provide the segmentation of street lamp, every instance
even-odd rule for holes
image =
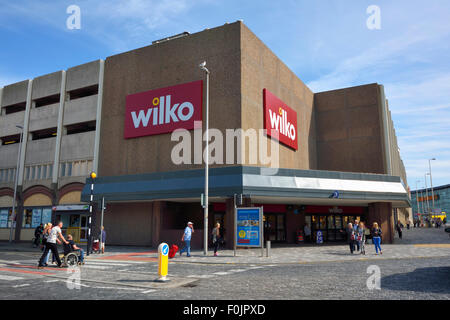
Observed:
[[[209,185],[208,187],[209,171],[209,112],[209,76],[210,72],[206,67],[206,61],[199,64],[199,68],[206,72],[206,126],[205,130],[206,136],[206,142],[205,151],[206,155],[205,168],[205,190],[204,213],[204,255],[207,255],[208,247],[208,203],[209,205],[208,198],[208,193]]]
[[[97,176],[95,172],[91,172],[90,176],[91,178],[90,198],[90,202],[89,209],[90,212],[88,220],[88,233],[87,246],[86,255],[90,255],[91,246],[92,240],[92,230],[91,232],[92,227],[92,223],[93,203],[93,196],[94,184],[94,180]]]
[[[430,206],[429,208],[428,193],[427,179],[427,175],[429,175],[428,171],[424,176],[425,180],[425,185],[426,193],[425,191],[426,196],[427,212],[429,215],[430,211],[429,213]]]
[[[21,147],[23,135],[23,127],[19,125],[15,126],[21,130],[19,142],[18,153],[17,163],[16,170],[14,186],[14,193],[12,207],[11,218],[10,233],[9,240],[10,244],[12,242],[12,238],[14,222],[16,214],[15,213],[16,201],[17,187],[19,172],[19,167],[21,152]]]
[[[432,205],[433,211],[433,213],[435,209],[434,198],[434,194],[432,180],[431,162],[431,161],[435,161],[436,159],[437,158],[433,158],[428,160],[429,164],[430,183],[431,185],[432,201]]]
[[[420,180],[416,180],[416,195],[417,211],[417,216],[419,219],[419,209],[420,211],[419,207],[418,194],[418,183],[420,183]]]

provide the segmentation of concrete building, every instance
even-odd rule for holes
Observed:
[[[420,220],[422,222],[431,221],[434,219],[439,219],[449,221],[450,215],[450,184],[439,186],[434,186],[432,190],[429,186],[429,188],[416,190],[411,192],[411,198],[412,208],[414,219]]]
[[[34,235],[34,228],[41,223],[62,219],[66,227],[73,228],[77,234],[77,238],[86,239],[86,205],[79,200],[87,175],[95,168],[98,151],[98,133],[96,129],[100,120],[96,114],[101,111],[101,92],[104,62],[100,60],[6,86],[0,91],[0,142],[0,240],[9,240],[10,233],[12,205],[17,164],[19,168],[17,176],[17,214],[13,240],[30,241]]]
[[[0,140],[7,142],[13,137],[17,142],[19,132],[13,124],[23,122],[25,129],[23,149],[27,153],[20,168],[23,177],[27,175],[27,166],[59,164],[59,175],[53,173],[50,179],[27,183],[19,178],[18,214],[16,240],[23,240],[30,191],[46,187],[46,208],[54,207],[52,218],[83,219],[85,212],[69,211],[71,205],[88,204],[92,179],[86,177],[91,168],[99,174],[95,182],[94,197],[97,203],[104,197],[107,205],[104,223],[110,244],[157,246],[161,241],[177,242],[187,221],[194,221],[195,231],[193,247],[202,247],[203,209],[200,204],[200,196],[204,189],[204,166],[201,162],[202,146],[193,142],[183,152],[184,162],[174,162],[174,151],[181,143],[172,134],[176,128],[183,128],[195,137],[201,137],[205,129],[205,120],[200,126],[192,120],[205,119],[205,74],[197,65],[205,60],[210,71],[209,105],[209,126],[226,138],[228,129],[241,129],[246,133],[276,125],[276,134],[268,133],[258,140],[258,149],[264,144],[278,147],[279,171],[267,170],[270,165],[254,153],[250,135],[236,133],[231,136],[232,148],[223,151],[210,166],[209,231],[217,220],[223,227],[228,246],[232,245],[235,195],[243,195],[243,206],[264,206],[264,232],[267,240],[291,243],[296,242],[296,232],[308,224],[315,235],[318,230],[323,232],[325,241],[343,241],[343,235],[340,231],[349,222],[357,218],[369,224],[376,221],[384,228],[384,242],[393,242],[393,227],[395,220],[412,219],[406,175],[396,140],[395,132],[383,86],[376,83],[315,94],[240,21],[212,29],[156,42],[152,45],[106,58],[104,64],[104,75],[101,61],[67,70],[66,89],[57,81],[46,97],[99,85],[94,95],[73,100],[54,97],[55,108],[43,106],[54,118],[54,125],[43,120],[32,127],[29,114],[39,111],[36,102],[41,96],[32,96],[36,79],[3,88],[2,115],[0,119]],[[0,167],[10,178],[0,186],[1,206],[10,208],[17,144],[1,145]],[[32,136],[38,136],[45,129],[53,129],[57,138],[39,139],[49,143],[48,152],[40,152],[44,147],[33,147]],[[92,161],[87,169],[73,178],[75,161]],[[70,125],[81,124],[85,130],[88,122],[94,131],[70,134]],[[98,209],[94,219],[97,234],[100,228]],[[64,196],[69,186],[77,186],[69,198]],[[63,79],[64,72],[42,77]],[[82,99],[92,99],[91,103],[76,103]],[[70,178],[67,173],[68,163],[72,163]],[[64,122],[70,113],[73,123]],[[86,182],[80,199],[81,184]],[[70,79],[78,85],[70,88]],[[2,240],[8,231],[2,230]],[[21,110],[13,113],[6,110]]]

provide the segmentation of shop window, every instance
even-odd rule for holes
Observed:
[[[32,209],[25,209],[24,211],[22,227],[25,228],[31,228],[32,222]]]

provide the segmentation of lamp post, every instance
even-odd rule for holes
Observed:
[[[91,172],[90,176],[91,178],[90,197],[90,201],[89,210],[90,212],[88,220],[88,234],[87,245],[86,256],[90,255],[91,248],[92,242],[92,223],[93,203],[93,196],[94,184],[94,180],[97,176],[95,172]]]
[[[199,68],[206,72],[206,127],[205,125],[206,140],[205,152],[206,156],[205,165],[205,190],[204,213],[204,255],[207,255],[208,249],[208,204],[209,206],[208,197],[208,193],[209,187],[208,183],[209,177],[209,121],[209,76],[210,72],[206,67],[206,60],[199,65]]]
[[[430,210],[429,205],[428,196],[428,192],[427,177],[428,173],[425,173],[424,177],[425,179],[425,190],[426,188],[425,192],[426,198],[427,212],[429,215],[429,208]]]
[[[19,172],[19,165],[21,153],[21,147],[23,135],[23,127],[19,125],[15,126],[21,130],[19,142],[18,152],[18,156],[16,170],[14,186],[14,193],[12,206],[11,219],[10,231],[9,242],[10,243],[12,242],[12,238],[14,222],[16,217],[15,211],[16,205],[16,201],[17,187]]]
[[[417,217],[419,217],[419,209],[420,211],[419,207],[418,194],[418,184],[420,181],[421,180],[416,180],[416,195],[417,211]]]
[[[429,164],[429,170],[430,180],[430,184],[432,196],[432,206],[433,212],[434,214],[435,206],[434,199],[434,195],[432,179],[431,162],[432,161],[436,160],[436,158],[433,158],[428,160]]]

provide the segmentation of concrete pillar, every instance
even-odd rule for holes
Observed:
[[[392,203],[373,203],[369,204],[368,213],[368,225],[371,229],[374,222],[377,222],[383,233],[382,239],[383,243],[393,243],[394,239],[394,229]]]
[[[156,248],[159,244],[161,240],[160,237],[160,232],[162,225],[161,220],[162,222],[162,216],[165,206],[165,202],[159,201],[155,201],[152,206],[151,219],[151,230],[150,234],[151,238],[151,247]]]
[[[15,242],[19,242],[21,239],[20,240],[20,235],[22,227],[23,216],[24,210],[24,204],[23,189],[21,185],[17,187],[17,194],[16,211],[17,215],[16,216],[16,226],[14,230],[15,232],[14,236]]]
[[[64,112],[66,97],[66,71],[63,70],[61,73],[61,77],[60,98],[58,114],[58,118],[57,131],[54,160],[53,166],[52,179],[52,184],[57,185],[59,172],[60,152],[61,143],[63,132],[63,126]]]
[[[98,172],[99,154],[100,139],[101,127],[102,102],[103,94],[104,69],[104,60],[100,60],[99,64],[99,78],[98,91],[97,100],[96,123],[96,129],[94,145],[94,149],[93,170],[94,172]]]

